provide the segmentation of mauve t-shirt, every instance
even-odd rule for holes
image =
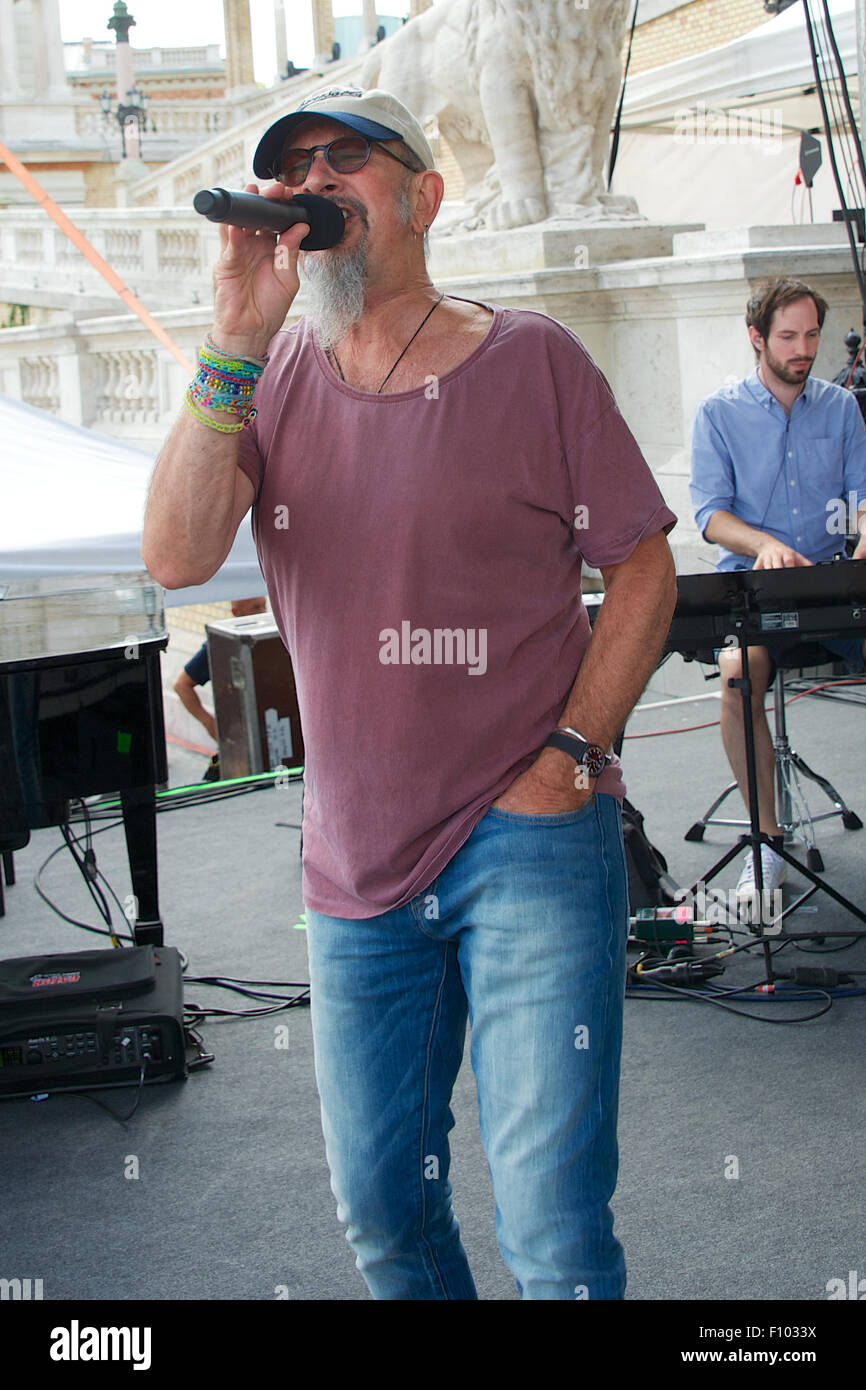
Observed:
[[[363,919],[404,904],[427,887],[468,837],[491,803],[532,763],[560,719],[591,633],[580,591],[581,555],[596,568],[624,561],[643,537],[675,523],[600,371],[573,332],[541,313],[497,307],[485,338],[459,366],[411,391],[379,395],[358,391],[336,377],[304,318],[274,339],[256,395],[258,418],[241,439],[239,463],[254,484],[253,532],[275,619],[293,662],[305,742],[303,894],[307,907],[332,916]],[[598,780],[595,790],[621,798],[625,790],[618,760]]]

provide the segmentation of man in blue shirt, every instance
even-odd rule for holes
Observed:
[[[831,559],[843,551],[845,526],[839,523],[846,504],[849,528],[860,533],[853,558],[866,559],[866,431],[856,398],[843,388],[809,376],[818,347],[827,302],[801,280],[777,279],[760,288],[747,303],[746,323],[757,360],[756,370],[743,381],[716,392],[698,406],[692,437],[692,497],[696,522],[704,537],[720,547],[719,570],[805,566]],[[782,848],[782,832],[776,821],[774,786],[774,747],[763,707],[776,666],[767,647],[749,647],[760,825]],[[746,804],[748,800],[741,693],[727,684],[742,673],[739,648],[718,652],[722,684],[721,732],[725,750]],[[764,888],[777,888],[785,878],[785,863],[769,845],[761,847]],[[858,639],[823,644],[855,668],[863,670],[866,645]],[[750,852],[736,891],[746,899],[754,890],[754,866]]]

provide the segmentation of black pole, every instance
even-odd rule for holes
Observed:
[[[618,151],[619,137],[627,76],[630,64],[633,37],[636,24],[639,0],[635,0],[634,8],[629,36],[628,48],[618,104],[615,118],[608,167],[607,184],[608,192],[610,188]]]
[[[836,160],[822,80],[818,65],[814,36],[809,8],[809,0],[802,0],[813,68],[822,114],[830,161],[848,236],[854,271],[866,322],[866,287],[855,244],[851,216],[846,203]]]

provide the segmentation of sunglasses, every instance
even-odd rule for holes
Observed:
[[[328,167],[338,173],[355,173],[366,165],[375,146],[413,172],[412,166],[379,142],[373,142],[360,135],[339,137],[329,143],[306,148],[290,148],[283,153],[275,176],[279,182],[290,187],[296,187],[303,183],[308,176],[316,151],[321,150]]]

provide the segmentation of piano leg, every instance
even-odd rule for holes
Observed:
[[[155,787],[151,785],[120,792],[127,848],[136,910],[133,931],[136,945],[163,945],[163,925],[159,916],[156,826]]]

